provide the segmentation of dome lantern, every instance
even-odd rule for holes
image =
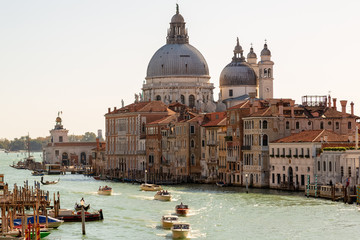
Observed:
[[[189,38],[187,33],[187,29],[185,27],[185,22],[183,17],[179,12],[179,7],[177,3],[176,6],[176,13],[172,18],[170,24],[170,28],[168,29],[167,40],[167,44],[180,44],[189,43]]]

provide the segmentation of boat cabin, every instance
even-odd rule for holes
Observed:
[[[48,175],[54,175],[61,174],[61,165],[59,164],[45,164],[45,170]]]
[[[173,229],[180,229],[178,230],[182,229],[180,230],[185,229],[190,229],[190,224],[184,223],[175,223],[177,224],[173,224]]]

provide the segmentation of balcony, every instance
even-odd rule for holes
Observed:
[[[232,156],[232,157],[227,156],[226,159],[227,162],[236,162],[237,161],[237,157],[236,156]]]
[[[215,146],[219,144],[219,142],[215,140],[208,140],[207,143],[208,146]]]
[[[251,150],[251,145],[247,145],[249,146],[241,146],[241,150]]]

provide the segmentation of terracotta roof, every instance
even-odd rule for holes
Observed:
[[[220,126],[218,125],[225,117],[226,119],[226,112],[216,112],[212,113],[209,113],[205,115],[204,119],[204,123],[201,125],[205,127],[216,126]]]
[[[275,141],[272,142],[274,143],[283,143],[304,142],[347,142],[348,140],[348,136],[338,134],[332,131],[326,130],[309,130],[307,131],[303,131],[299,133],[293,134],[287,137],[282,138]]]
[[[134,103],[113,111],[107,114],[127,113],[128,112],[169,112],[170,114],[174,114],[174,112],[166,106],[163,102],[159,101],[150,101],[146,102],[142,102]]]
[[[88,147],[88,146],[92,147],[96,147],[97,145],[97,143],[95,142],[64,142],[60,143],[54,143],[54,146],[61,147],[65,147],[69,146],[74,147],[79,147],[81,146],[86,147],[84,146]],[[50,143],[46,146],[52,146],[52,143]]]
[[[250,107],[250,101],[248,100],[245,101],[232,107],[228,108],[228,110],[235,109]]]
[[[162,118],[149,123],[147,124],[165,124],[175,121],[176,123],[177,117],[176,115],[168,115],[170,116],[166,116]]]

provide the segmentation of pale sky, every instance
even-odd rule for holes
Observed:
[[[126,105],[134,102],[134,93],[139,93],[146,75],[147,65],[153,54],[166,43],[166,35],[170,20],[175,13],[175,4],[179,3],[181,12],[187,24],[190,44],[197,48],[204,56],[209,66],[211,81],[215,86],[214,96],[217,101],[219,76],[222,70],[231,60],[235,43],[238,36],[246,57],[252,42],[259,58],[266,38],[274,63],[274,98],[293,98],[299,104],[303,95],[326,95],[331,91],[331,96],[341,100],[348,100],[348,112],[352,100],[355,104],[355,114],[360,115],[359,73],[360,39],[360,0],[337,1],[333,0],[306,0],[300,1],[278,0],[253,0],[249,1],[233,0],[218,1],[200,0],[136,0],[132,1],[112,0],[63,0],[59,1],[39,0],[0,1],[0,105],[1,109],[0,122],[0,138],[11,139],[26,135],[29,131],[31,137],[47,136],[54,125],[58,110],[62,111],[63,124],[70,134],[82,134],[88,131],[95,132],[99,129],[105,130],[104,115],[109,107],[120,107],[123,98]]]

